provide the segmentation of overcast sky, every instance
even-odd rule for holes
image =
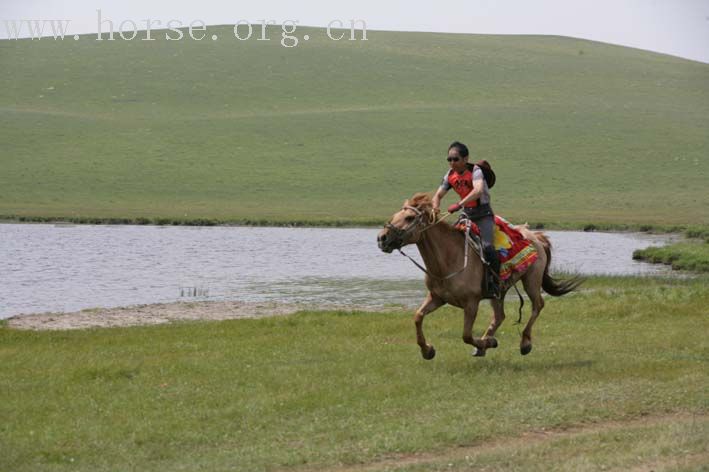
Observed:
[[[233,0],[203,0],[180,3],[173,0],[127,0],[121,1],[71,0],[0,0],[0,39],[9,37],[3,20],[70,19],[69,34],[97,32],[97,9],[102,9],[102,15],[117,24],[126,19],[133,20],[144,30],[144,19],[160,20],[164,26],[171,19],[181,20],[185,25],[196,19],[209,24],[231,24],[244,20],[256,23],[263,19],[277,21],[296,20],[302,25],[325,26],[333,19],[349,20],[353,18],[365,20],[369,30],[393,30],[501,34],[543,34],[572,36],[656,51],[709,63],[709,0],[438,0],[422,3],[400,0],[352,0],[348,2],[337,2],[333,0],[264,0],[245,2]]]

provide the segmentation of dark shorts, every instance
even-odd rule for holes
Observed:
[[[494,229],[494,214],[489,204],[485,204],[474,208],[464,208],[463,213],[473,222],[478,226],[480,233],[483,246],[488,247],[493,247]]]
[[[492,216],[493,218],[494,214],[489,204],[485,204],[472,208],[463,208],[463,212],[467,217],[473,221],[475,221],[480,218],[487,216]]]

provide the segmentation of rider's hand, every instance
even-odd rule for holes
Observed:
[[[457,203],[450,205],[448,208],[448,212],[450,213],[454,213],[460,210],[461,209],[461,205],[458,203]]]

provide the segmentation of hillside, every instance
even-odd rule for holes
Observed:
[[[448,143],[457,138],[469,144],[474,157],[490,160],[498,175],[493,208],[514,221],[582,223],[687,224],[709,222],[709,65],[638,50],[578,39],[543,36],[502,36],[368,31],[368,41],[331,41],[322,29],[298,28],[297,35],[309,34],[311,39],[290,50],[279,45],[279,28],[273,32],[271,41],[236,41],[229,27],[209,27],[219,41],[95,41],[95,36],[82,36],[80,40],[0,40],[0,215],[244,220],[376,222],[388,217],[411,193],[435,189],[447,167],[444,159]]]

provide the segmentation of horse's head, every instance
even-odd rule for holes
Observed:
[[[420,240],[422,232],[426,227],[435,221],[435,217],[430,196],[428,194],[418,193],[410,199],[405,201],[401,209],[393,215],[382,231],[378,235],[377,239],[379,248],[386,253],[391,253],[394,249],[398,249],[409,244],[417,243]]]

